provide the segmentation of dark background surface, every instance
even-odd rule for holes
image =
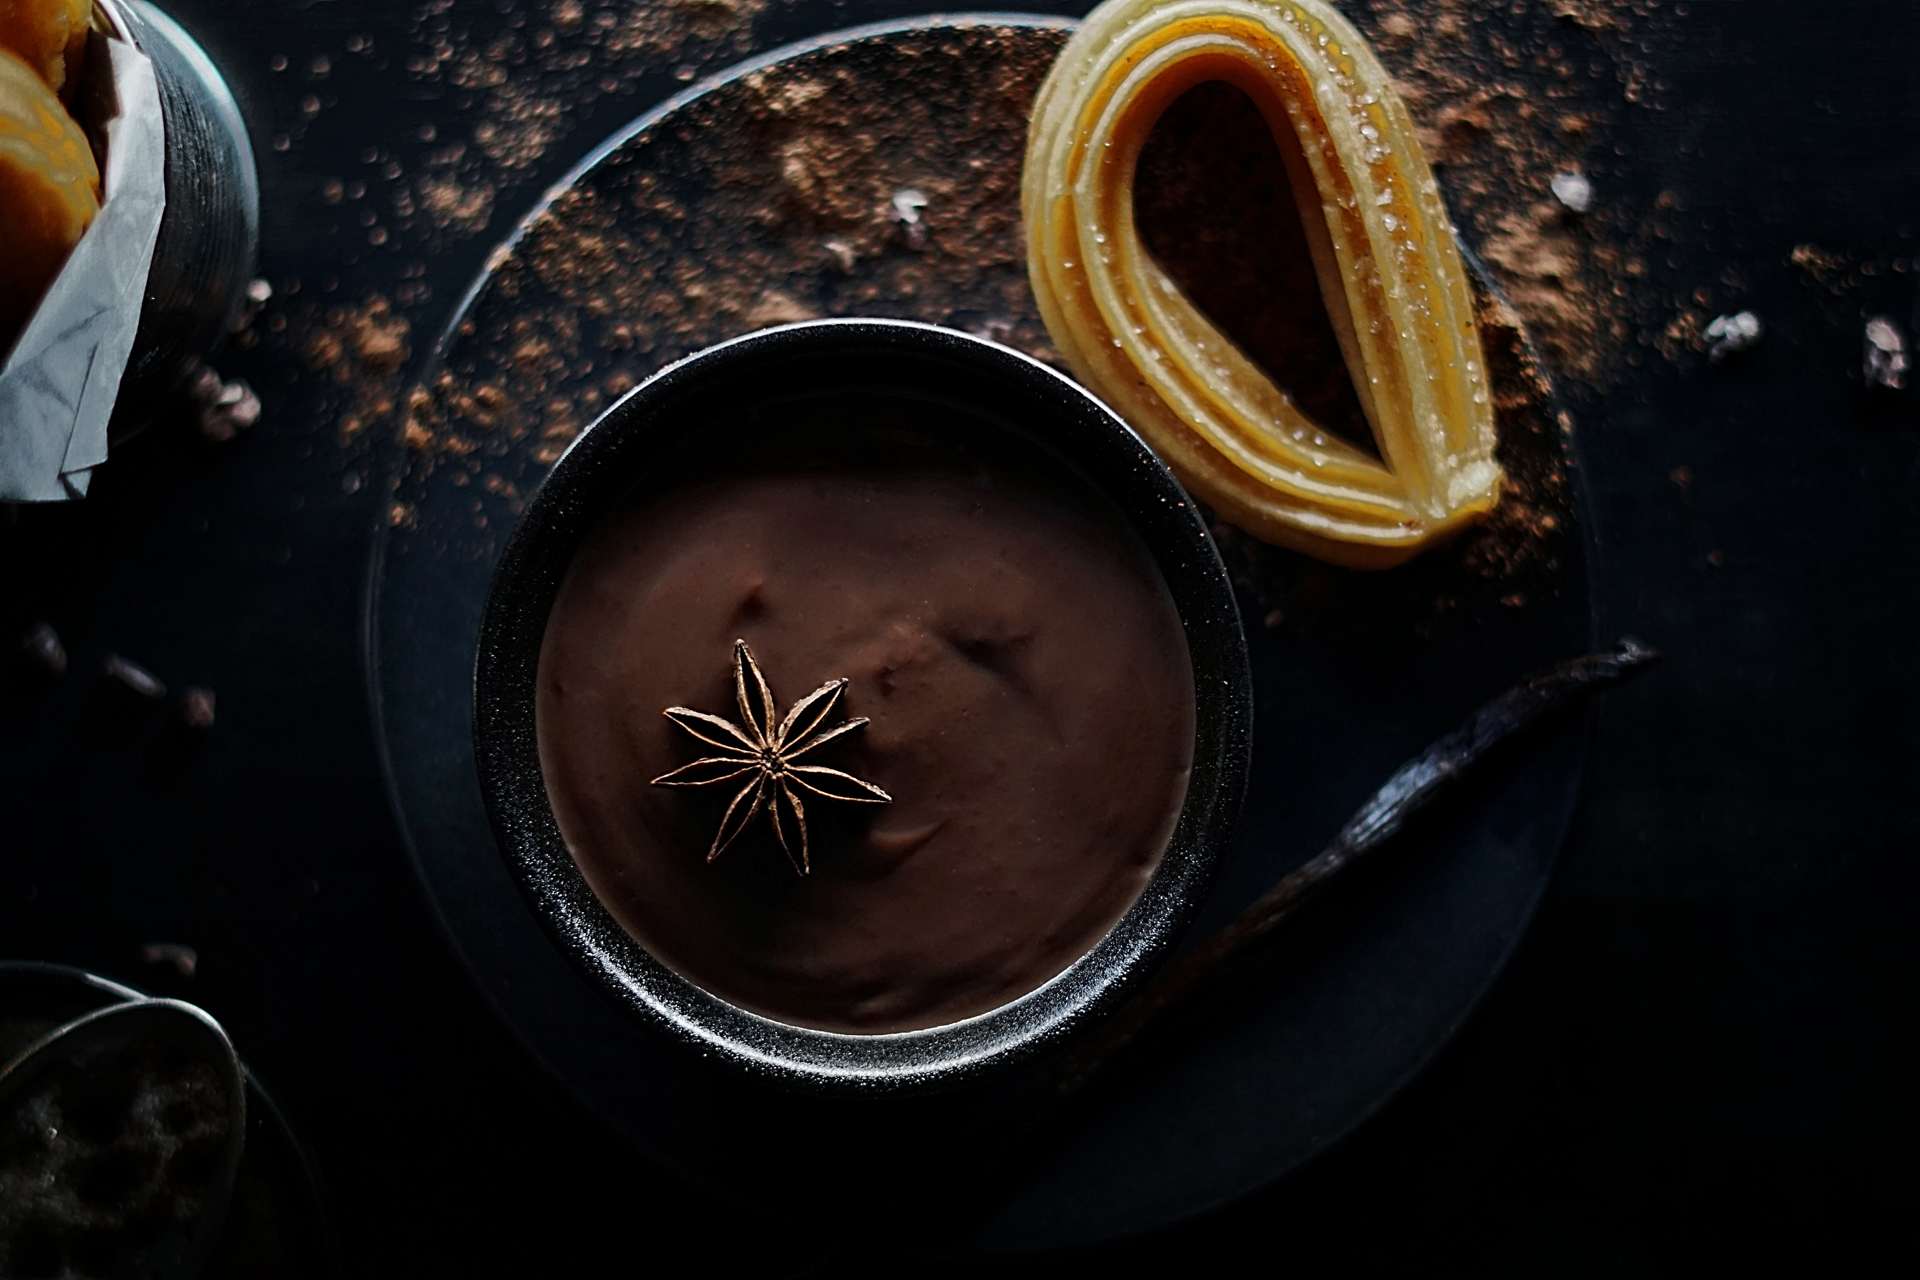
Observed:
[[[1600,632],[1640,634],[1669,655],[1658,673],[1611,697],[1599,721],[1586,792],[1551,890],[1515,960],[1465,1030],[1418,1081],[1328,1155],[1258,1195],[1182,1227],[1094,1255],[999,1268],[1078,1271],[1178,1258],[1218,1264],[1244,1249],[1313,1270],[1396,1263],[1524,1273],[1647,1272],[1704,1264],[1844,1264],[1895,1247],[1914,1200],[1916,794],[1917,391],[1870,391],[1860,375],[1861,324],[1872,313],[1915,324],[1920,105],[1902,59],[1920,38],[1920,11],[1902,0],[1810,6],[1779,0],[1695,0],[1655,10],[1643,55],[1658,92],[1611,118],[1612,162],[1589,167],[1603,198],[1650,210],[1673,192],[1645,296],[1678,300],[1710,281],[1720,309],[1753,308],[1769,326],[1760,348],[1722,366],[1637,346],[1605,389],[1572,388],[1597,540]],[[224,1022],[319,1156],[351,1274],[571,1274],[655,1264],[654,1241],[694,1234],[712,1273],[782,1272],[858,1222],[779,1224],[743,1214],[671,1179],[606,1135],[519,1050],[463,973],[409,867],[381,784],[361,662],[366,556],[385,506],[380,449],[339,442],[344,391],[298,358],[314,308],[382,292],[406,300],[417,359],[496,241],[548,184],[618,125],[679,85],[669,72],[639,77],[564,118],[560,136],[497,197],[488,230],[465,241],[412,235],[379,194],[382,169],[420,160],[422,124],[459,128],[460,94],[404,69],[434,44],[434,13],[391,4],[286,0],[253,8],[180,0],[170,6],[230,74],[261,146],[265,273],[279,291],[258,344],[221,362],[260,387],[266,418],[234,445],[204,445],[184,423],[156,429],[117,455],[84,504],[0,515],[0,624],[50,620],[74,659],[57,682],[15,668],[0,688],[0,953],[69,962],[203,1005]],[[116,713],[97,673],[108,651],[219,694],[219,724],[184,750],[157,717]],[[798,3],[756,26],[754,46],[932,6]],[[1484,20],[1528,30],[1558,21],[1547,1],[1483,7]],[[154,941],[195,946],[201,965],[191,980],[140,958]],[[511,5],[455,5],[446,20],[485,31],[514,18]],[[358,175],[375,195],[329,205],[326,181]],[[1822,245],[1835,265],[1814,273],[1790,263],[1796,245]],[[373,246],[353,215],[363,206],[394,234]],[[829,1270],[889,1269],[855,1251]]]

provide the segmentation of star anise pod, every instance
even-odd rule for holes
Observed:
[[[797,702],[775,728],[775,700],[744,639],[734,645],[736,694],[742,725],[687,707],[669,707],[663,714],[694,737],[724,753],[703,757],[652,781],[658,786],[705,786],[746,779],[723,816],[706,861],[712,862],[763,811],[767,813],[779,842],[801,876],[810,870],[803,791],[822,798],[862,803],[891,803],[891,797],[878,787],[833,768],[797,763],[801,758],[869,723],[863,716],[823,729],[849,683],[844,678],[830,681]]]

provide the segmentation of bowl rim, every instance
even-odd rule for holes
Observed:
[[[1247,645],[1230,582],[1200,510],[1161,461],[1120,418],[1080,385],[1019,351],[961,332],[909,320],[834,318],[763,329],[704,348],[662,369],[621,397],[572,442],[529,498],[495,568],[482,615],[473,675],[473,734],[480,787],[497,845],[532,915],[573,967],[625,1014],[726,1066],[776,1084],[832,1094],[900,1093],[959,1084],[1042,1053],[1114,1008],[1181,936],[1213,883],[1245,792],[1251,759],[1253,696]],[[945,395],[1017,427],[1063,460],[1118,507],[1160,569],[1185,631],[1195,686],[1195,748],[1187,795],[1165,852],[1136,901],[1092,948],[1039,988],[984,1013],[922,1030],[868,1034],[825,1031],[773,1020],[708,993],[655,958],[611,917],[574,863],[552,813],[539,763],[534,714],[539,651],[552,604],[576,551],[608,509],[644,478],[657,451],[646,446],[707,400],[734,396],[738,406],[795,394],[887,390],[928,398],[945,382]]]

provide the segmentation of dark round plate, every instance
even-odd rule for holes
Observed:
[[[368,663],[392,794],[423,880],[476,978],[533,1054],[619,1133],[693,1177],[790,1212],[855,1196],[860,1184],[900,1183],[945,1159],[979,1111],[965,1093],[905,1101],[802,1099],[716,1069],[627,1018],[568,963],[527,909],[488,828],[473,755],[472,675],[486,587],[525,498],[572,437],[615,396],[678,357],[754,328],[821,315],[887,315],[961,328],[1054,360],[1026,285],[1016,204],[1027,104],[1067,31],[1055,20],[992,17],[889,24],[792,46],[692,88],[614,137],[521,226],[461,307],[408,409],[408,449],[370,578]],[[1283,1175],[1349,1131],[1417,1072],[1457,1028],[1501,968],[1540,898],[1580,787],[1585,729],[1571,722],[1536,736],[1295,920],[1263,961],[1137,1056],[1042,1161],[1014,1173],[961,1247],[981,1252],[1068,1247],[1148,1229],[1204,1210]],[[1523,492],[1505,520],[1389,574],[1343,572],[1219,532],[1248,626],[1257,705],[1253,784],[1220,880],[1188,939],[1204,937],[1320,846],[1392,769],[1521,675],[1594,646],[1576,481],[1544,382],[1519,333],[1483,285],[1483,317],[1501,410],[1503,457]]]

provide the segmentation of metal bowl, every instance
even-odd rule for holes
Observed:
[[[318,1168],[272,1094],[246,1064],[239,1063],[244,1079],[244,1138],[229,1194],[215,1210],[198,1244],[181,1256],[206,1260],[197,1275],[267,1275],[324,1280],[341,1274],[338,1249]],[[16,1063],[24,1069],[29,1050],[54,1041],[65,1028],[100,1010],[138,1002],[153,1003],[139,990],[74,967],[35,961],[0,961],[0,1083],[9,1078]],[[212,1040],[195,1032],[195,1039],[206,1046]]]
[[[8,1274],[39,1274],[62,1258],[102,1255],[115,1260],[115,1272],[159,1279],[195,1275],[221,1236],[246,1138],[246,1092],[244,1072],[223,1029],[203,1011],[179,1001],[135,998],[85,1012],[22,1049],[0,1070],[0,1161],[16,1195],[0,1212]],[[81,997],[114,1000],[119,991],[103,987]],[[57,995],[56,982],[35,982],[40,995]]]
[[[647,1025],[765,1080],[834,1093],[897,1092],[958,1083],[1056,1045],[1121,1000],[1181,933],[1210,886],[1243,795],[1251,751],[1251,678],[1237,606],[1203,520],[1166,468],[1112,412],[1072,381],[1012,350],[954,331],[894,320],[826,320],[768,330],[713,346],[657,374],[609,410],[561,458],[527,506],[494,574],[481,627],[475,679],[474,730],[479,775],[496,838],[527,902],[557,947],[617,1006]],[[548,802],[535,736],[536,672],[547,616],[573,557],[598,520],[652,471],[674,443],[705,425],[775,397],[864,393],[880,391],[968,406],[1072,465],[1135,528],[1161,571],[1185,629],[1196,695],[1196,741],[1189,790],[1172,839],[1141,897],[1094,948],[1041,988],[987,1013],[923,1031],[865,1035],[833,1033],[786,1024],[742,1010],[672,973],[622,930],[592,893],[570,856]]]
[[[240,112],[225,79],[199,44],[163,11],[140,0],[95,0],[96,11],[115,35],[132,43],[154,63],[165,133],[164,177],[166,200],[131,356],[121,382],[109,436],[116,442],[133,435],[159,417],[172,404],[201,361],[214,352],[243,312],[256,263],[259,237],[259,184],[251,143]]]
[[[60,1027],[100,1008],[145,998],[141,992],[96,975],[53,963],[0,961],[0,1075],[23,1051]]]

